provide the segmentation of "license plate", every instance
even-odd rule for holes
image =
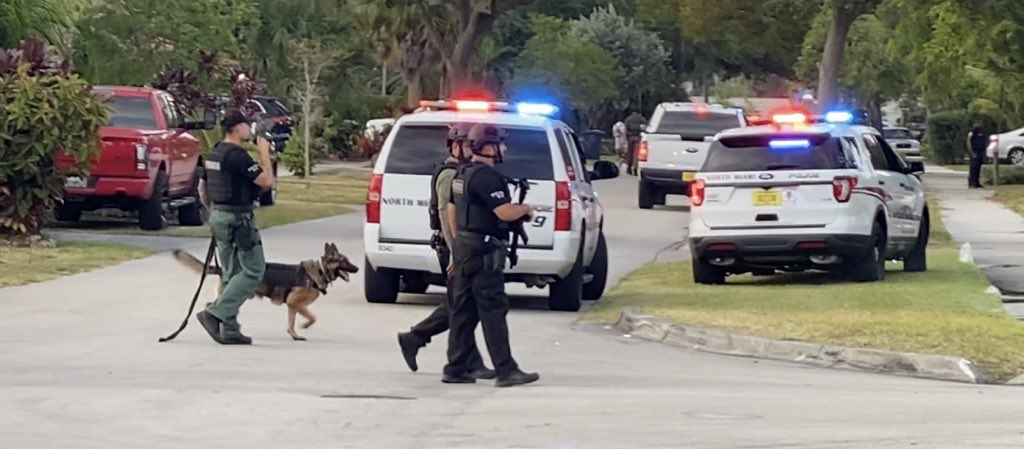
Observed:
[[[683,181],[689,182],[694,180],[696,175],[696,172],[687,171],[683,171],[682,177]]]
[[[87,184],[85,179],[78,177],[67,177],[65,181],[65,187],[72,188],[85,188]]]
[[[783,203],[783,197],[782,192],[774,191],[762,191],[760,192],[754,192],[753,197],[753,205],[758,207],[765,206],[781,206]]]

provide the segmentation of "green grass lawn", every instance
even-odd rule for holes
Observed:
[[[993,197],[994,200],[1001,203],[1018,214],[1024,216],[1024,185],[1002,185],[995,188],[995,191]]]
[[[300,177],[283,177],[278,180],[278,203],[273,206],[259,208],[255,211],[257,227],[261,229],[303,221],[312,220],[342,214],[353,210],[350,206],[363,203],[366,196],[366,189],[370,173],[366,171],[353,170],[347,171],[342,170],[334,173],[317,175],[310,178],[308,183]],[[60,229],[115,234],[185,237],[206,237],[210,235],[208,227],[187,227],[177,226],[174,220],[168,228],[157,232],[138,230],[136,219],[132,216],[125,218],[111,218],[99,216],[95,214],[86,214],[80,223],[59,223],[54,226]]]
[[[962,165],[956,164],[958,165],[946,165],[943,167],[956,171],[961,172],[965,172],[965,173],[969,171],[969,165]]]
[[[616,319],[623,308],[634,307],[675,322],[779,339],[788,339],[845,346],[962,356],[972,360],[1002,381],[1024,372],[1024,327],[1004,313],[999,297],[983,293],[989,284],[977,268],[959,262],[957,250],[942,225],[937,206],[933,203],[932,226],[933,240],[929,252],[929,270],[924,273],[903,273],[900,264],[891,264],[885,281],[876,283],[848,283],[826,273],[800,273],[767,277],[731,276],[725,286],[706,286],[693,283],[690,262],[648,265],[631,274],[585,315],[585,319],[611,323]]]
[[[57,248],[19,248],[0,246],[0,288],[45,281],[62,276],[89,271],[98,268],[148,256],[154,253],[154,250],[125,245],[87,242],[60,242]]]

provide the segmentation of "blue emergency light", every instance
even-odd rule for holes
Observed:
[[[516,105],[517,111],[522,114],[540,115],[549,116],[554,114],[559,110],[556,106],[544,103],[533,103],[521,102]]]
[[[769,147],[776,150],[782,150],[805,149],[809,148],[811,145],[809,140],[805,139],[776,139],[769,142]]]
[[[831,111],[826,114],[825,119],[826,123],[839,124],[848,124],[853,122],[854,117],[852,113],[847,111]]]

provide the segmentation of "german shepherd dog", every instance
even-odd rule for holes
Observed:
[[[326,294],[327,287],[335,280],[340,278],[348,282],[350,273],[357,273],[360,269],[350,262],[348,257],[341,253],[335,245],[324,243],[324,253],[319,260],[308,260],[295,264],[287,264],[267,263],[262,280],[258,283],[255,296],[269,298],[274,305],[286,304],[288,308],[288,333],[294,340],[303,341],[307,339],[298,335],[295,330],[296,315],[302,315],[307,321],[301,325],[303,329],[309,328],[318,320],[307,308],[322,294]],[[173,250],[174,259],[197,273],[203,273],[203,261],[182,250]],[[205,272],[209,275],[223,275],[218,267],[209,266]],[[218,282],[216,286],[217,298],[224,283]]]

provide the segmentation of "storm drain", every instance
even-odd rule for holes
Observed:
[[[321,395],[320,398],[335,399],[368,399],[391,400],[415,400],[416,398],[412,397],[389,395],[352,394],[328,394],[326,395]]]

